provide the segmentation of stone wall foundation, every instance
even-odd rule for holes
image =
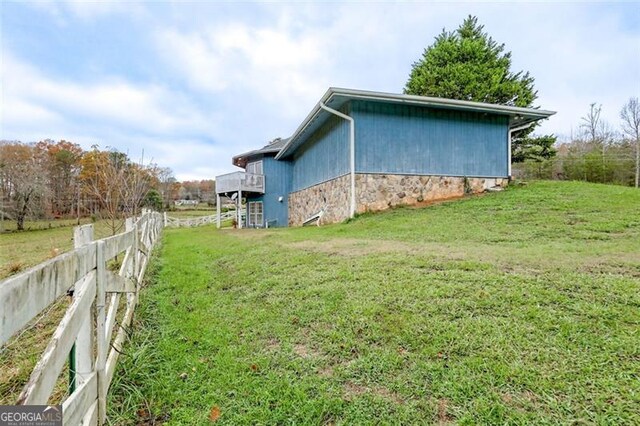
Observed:
[[[439,176],[401,175],[391,174],[356,174],[357,213],[362,213],[368,211],[377,211],[400,205],[414,205],[419,203],[461,197],[466,194],[481,193],[493,187],[506,187],[509,179],[503,178],[474,178]]]
[[[288,204],[289,214],[289,226],[301,226],[308,218],[322,210],[324,213],[320,223],[334,223],[342,221],[349,217],[349,201],[350,175],[345,175],[326,182],[295,192],[289,194]]]
[[[507,186],[508,178],[479,178],[386,174],[356,174],[356,212],[378,211],[401,205],[413,205],[425,202],[456,198],[468,194],[484,192],[490,188]],[[289,194],[289,226],[299,226],[307,219],[320,211],[324,212],[321,223],[336,223],[349,218],[349,201],[350,175],[345,175],[326,182]]]

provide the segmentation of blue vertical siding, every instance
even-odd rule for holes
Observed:
[[[348,173],[349,169],[349,122],[333,115],[315,132],[295,153],[293,158],[292,179],[292,191],[297,191]]]
[[[504,116],[403,105],[364,101],[353,101],[351,115],[355,118],[356,134],[356,173],[385,173],[491,177],[506,177],[508,173],[508,119]]]
[[[506,177],[508,173],[508,117],[498,115],[356,100],[345,105],[341,110],[354,118],[356,130],[356,173],[385,173],[482,177]],[[264,226],[288,226],[288,194],[349,173],[349,122],[332,114],[317,130],[313,131],[289,159],[276,161],[270,153],[262,157],[265,177],[265,194],[248,198],[248,201],[263,201]]]
[[[291,191],[291,176],[292,164],[288,161],[277,161],[271,156],[266,156],[262,158],[263,164],[263,172],[265,176],[265,192],[264,194],[247,197],[247,202],[258,201],[263,201],[263,216],[264,222],[261,226],[279,227],[288,225],[288,195]],[[278,201],[279,197],[282,197],[283,201]]]
[[[262,197],[263,201],[265,225],[274,226],[288,226],[288,195],[291,191],[291,174],[292,166],[289,161],[276,161],[272,156],[263,158],[263,168],[265,176],[265,193]],[[278,201],[279,197],[282,197],[283,201]]]

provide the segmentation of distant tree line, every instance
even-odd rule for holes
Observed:
[[[514,173],[516,177],[528,179],[555,179],[578,180],[601,183],[608,183],[640,187],[640,105],[637,98],[630,98],[620,111],[620,127],[616,128],[601,117],[602,106],[595,103],[591,104],[587,113],[581,120],[577,133],[571,136],[565,141],[555,144],[551,143],[542,150],[539,143],[532,146],[522,145],[517,153],[514,152]]]
[[[215,188],[215,180],[194,180],[190,181],[175,182],[172,188],[172,193],[171,200],[196,200],[201,203],[206,203],[211,206],[215,206],[216,195]]]
[[[121,228],[123,217],[139,214],[141,207],[162,208],[163,202],[162,195],[168,184],[174,180],[171,170],[149,162],[131,160],[128,155],[113,149],[101,149],[96,145],[86,152],[77,144],[65,140],[55,141],[48,139],[37,143],[24,143],[17,141],[0,141],[0,214],[3,220],[14,220],[18,230],[23,230],[26,220],[61,218],[76,218],[91,216],[107,220],[114,234]]]

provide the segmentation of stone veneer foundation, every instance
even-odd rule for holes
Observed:
[[[294,226],[301,225],[306,219],[322,210],[325,210],[320,223],[333,223],[342,221],[349,217],[349,201],[350,175],[345,175],[310,187],[296,192],[290,193],[288,201],[289,225]]]
[[[384,174],[356,174],[356,212],[378,211],[400,205],[412,205],[424,202],[460,197],[468,193],[481,193],[492,187],[506,187],[508,178],[468,178],[465,191],[465,177]],[[324,209],[321,223],[333,223],[342,221],[349,217],[349,199],[350,175],[345,175],[326,182],[289,194],[289,226],[300,226],[306,219]]]

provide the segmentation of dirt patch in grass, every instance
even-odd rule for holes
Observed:
[[[500,396],[501,400],[507,405],[511,407],[520,411],[535,410],[539,409],[538,404],[538,396],[531,391],[525,389],[525,391],[513,393],[505,393]]]
[[[276,338],[270,338],[267,342],[265,346],[265,348],[269,351],[277,351],[279,350],[281,345],[279,340]]]
[[[307,345],[303,344],[298,344],[294,345],[293,350],[295,354],[302,358],[318,358],[322,356],[323,355],[319,352],[311,348]]]
[[[396,241],[386,240],[343,239],[337,238],[325,241],[318,241],[308,240],[295,242],[287,244],[287,247],[299,250],[314,252],[319,252],[331,255],[352,256],[357,257],[366,256],[375,253],[395,253],[399,252],[411,254],[416,254],[420,252],[421,247],[418,245]]]
[[[400,397],[400,395],[396,393],[391,391],[385,387],[376,387],[372,389],[372,393],[376,395],[391,401],[397,404],[404,404],[404,399]]]
[[[334,373],[334,372],[333,368],[330,366],[325,366],[327,367],[323,367],[318,370],[318,375],[322,377],[332,377]]]
[[[437,401],[437,415],[438,425],[443,426],[453,424],[453,418],[448,412],[449,402],[447,398],[442,398]]]
[[[225,229],[218,231],[225,234],[241,239],[248,239],[253,241],[257,240],[261,240],[271,236],[274,232],[266,229],[262,229],[257,231],[254,229],[250,229],[245,228],[241,229]]]
[[[597,275],[607,274],[614,275],[620,275],[629,277],[640,278],[640,253],[636,256],[629,255],[627,256],[623,256],[613,259],[601,259],[593,263],[587,262],[582,266],[581,270],[587,273]]]
[[[391,391],[385,387],[379,386],[372,387],[364,386],[348,381],[343,386],[343,394],[345,400],[350,401],[365,394],[369,394],[380,397],[399,405],[404,403],[404,400],[396,393]]]
[[[606,274],[623,275],[631,277],[640,277],[640,255],[636,253],[622,253],[613,255],[590,254],[581,252],[569,253],[565,252],[560,256],[546,258],[544,263],[538,263],[532,268],[532,260],[539,258],[540,254],[529,251],[527,247],[519,248],[489,244],[471,247],[429,242],[422,243],[406,242],[384,239],[334,238],[330,240],[307,240],[280,244],[286,248],[330,255],[359,258],[379,254],[402,254],[439,261],[470,261],[487,263],[504,272],[511,273],[525,273],[535,275],[555,270],[569,270],[591,274]]]
[[[352,382],[346,382],[343,386],[343,391],[345,400],[350,401],[356,397],[359,397],[363,395],[368,392],[368,388],[357,384]]]

